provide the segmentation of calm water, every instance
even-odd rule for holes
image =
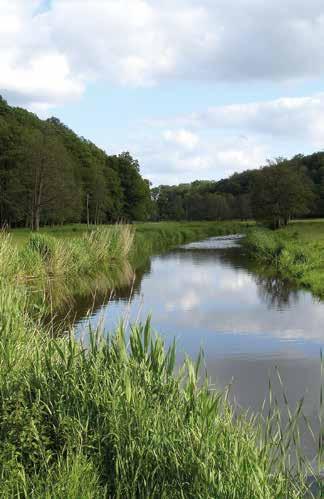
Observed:
[[[279,400],[282,394],[274,369],[279,368],[291,405],[295,404],[301,397],[305,397],[304,410],[316,430],[320,391],[320,351],[324,344],[324,306],[308,292],[297,289],[288,282],[275,277],[270,277],[245,256],[237,238],[233,236],[226,238],[215,238],[181,247],[159,256],[154,256],[138,270],[133,285],[119,290],[105,304],[98,307],[89,319],[95,327],[99,322],[107,330],[112,331],[122,316],[132,322],[143,320],[151,313],[153,327],[169,342],[176,336],[180,357],[187,353],[195,358],[202,346],[205,353],[205,361],[211,381],[221,389],[232,382],[231,395],[241,407],[258,410],[268,392],[268,382],[270,377]],[[88,319],[80,319],[77,323],[78,337],[84,337]],[[305,444],[311,454],[314,447],[308,438]],[[79,316],[86,312],[80,303]]]

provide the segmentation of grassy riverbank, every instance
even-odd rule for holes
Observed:
[[[89,348],[85,349],[70,336],[53,340],[43,326],[30,317],[25,289],[12,286],[0,279],[0,496],[5,497],[44,498],[160,498],[254,498],[305,497],[305,476],[289,465],[290,442],[295,421],[294,415],[282,434],[275,415],[264,425],[243,415],[235,417],[224,395],[215,393],[205,385],[198,384],[198,366],[187,361],[179,375],[174,372],[175,348],[166,351],[161,340],[152,337],[149,325],[133,330],[128,348],[122,327],[108,341],[93,332]]]
[[[164,251],[173,246],[191,241],[240,231],[245,226],[237,223],[204,222],[198,223],[175,223],[151,223],[128,225],[106,226],[89,228],[84,225],[80,225],[46,228],[35,234],[25,230],[15,230],[10,233],[0,233],[0,274],[21,283],[28,283],[30,288],[34,288],[33,300],[39,302],[45,294],[47,304],[55,311],[68,312],[75,296],[87,296],[91,299],[94,294],[104,294],[113,288],[130,284],[134,276],[134,269],[154,253]]]
[[[252,257],[259,259],[259,261],[271,266],[283,276],[293,280],[299,285],[309,289],[315,294],[322,298],[324,297],[324,221],[304,221],[290,224],[287,228],[277,231],[273,231],[256,227],[249,231],[243,243],[245,247]]]
[[[135,260],[142,254],[151,253],[191,240],[243,231],[245,225],[216,223],[194,224],[146,224],[130,227],[116,227],[90,233],[82,227],[52,234],[55,230],[18,239],[14,232],[13,240],[2,234],[0,256],[0,496],[31,498],[157,498],[290,498],[305,497],[307,468],[303,466],[295,425],[302,408],[289,415],[287,427],[283,428],[275,410],[267,421],[235,413],[226,400],[226,394],[219,394],[198,380],[198,366],[188,360],[179,372],[174,370],[175,350],[166,351],[161,339],[153,337],[149,326],[134,329],[128,342],[122,327],[106,340],[96,332],[90,332],[90,345],[85,348],[62,330],[53,339],[52,330],[41,320],[48,307],[48,296],[31,309],[29,275],[44,282],[61,279],[68,284],[77,276],[89,275],[93,281],[100,267],[109,273],[113,263],[118,267],[128,258]],[[297,466],[292,467],[293,455],[297,458]]]
[[[159,249],[165,245],[180,244],[195,239],[220,235],[235,232],[248,224],[237,222],[158,222],[154,223],[149,222],[145,223],[138,223],[131,225],[137,236],[141,246],[143,245]],[[80,238],[89,232],[98,228],[105,229],[113,226],[89,226],[82,224],[74,224],[72,225],[45,227],[39,230],[39,234],[54,237],[61,240],[74,239]],[[30,238],[31,232],[29,229],[14,229],[10,231],[14,243],[19,247],[23,247]]]

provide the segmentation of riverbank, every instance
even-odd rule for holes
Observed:
[[[292,280],[300,286],[308,289],[320,298],[324,298],[324,221],[304,221],[289,224],[286,228],[276,231],[272,231],[267,229],[256,227],[248,231],[247,236],[243,241],[243,245],[251,257],[258,259],[260,263],[272,266],[275,272],[279,272],[281,276]]]
[[[130,225],[136,234],[141,245],[145,244],[145,246],[151,245],[151,248],[155,248],[159,249],[164,245],[180,244],[195,239],[228,234],[232,230],[236,231],[241,229],[241,227],[250,226],[250,223],[236,222],[206,222],[154,222],[138,223]],[[55,237],[56,239],[63,240],[74,239],[79,238],[92,231],[98,229],[103,229],[113,227],[108,225],[87,227],[85,224],[75,224],[71,225],[47,227],[41,228],[38,234]],[[31,232],[29,229],[14,229],[9,231],[12,237],[13,242],[19,247],[23,247],[30,238]]]
[[[32,299],[38,306],[45,295],[45,303],[50,307],[49,312],[68,313],[75,296],[93,297],[98,294],[102,295],[117,287],[131,283],[134,276],[134,270],[146,259],[154,253],[165,251],[173,246],[200,239],[237,232],[244,229],[245,224],[216,222],[176,223],[148,223],[129,225],[102,226],[89,228],[85,225],[77,225],[48,228],[44,228],[37,233],[19,229],[9,233],[3,232],[0,236],[0,274],[22,284],[28,284],[29,289],[33,289]]]
[[[162,340],[152,336],[149,323],[132,331],[129,346],[122,327],[108,340],[93,332],[87,349],[73,339],[72,331],[68,337],[52,339],[45,326],[30,316],[25,289],[10,286],[0,279],[1,350],[0,363],[0,492],[3,497],[63,498],[147,497],[244,498],[304,497],[306,489],[304,473],[288,466],[291,453],[292,432],[298,412],[292,416],[282,435],[275,412],[267,422],[235,414],[226,401],[226,394],[216,393],[205,384],[199,383],[199,363],[186,362],[178,374],[174,371],[175,349],[165,350]]]
[[[306,476],[310,469],[291,466],[290,461],[295,454],[298,464],[302,464],[301,450],[293,437],[300,408],[290,415],[287,425],[283,428],[275,409],[267,421],[238,413],[226,402],[226,394],[217,393],[198,379],[198,366],[188,360],[179,372],[174,370],[175,348],[167,352],[161,339],[153,337],[149,326],[134,328],[129,344],[121,327],[107,341],[96,331],[89,332],[90,346],[85,348],[73,338],[73,330],[67,336],[62,329],[53,337],[51,328],[43,323],[41,306],[31,311],[29,292],[22,279],[18,282],[2,273],[11,262],[3,260],[0,283],[0,495],[7,497],[61,498],[148,497],[243,498],[304,497],[306,492]],[[108,237],[96,250],[110,266],[113,255],[135,259],[146,253],[157,251],[192,240],[242,231],[242,224],[145,224],[137,231],[126,253],[115,249]],[[32,236],[32,249],[44,259],[48,252],[38,241],[54,241],[47,234]],[[98,266],[88,246],[86,260],[92,262],[93,277]],[[94,237],[82,229],[75,240],[77,247],[83,237]],[[70,238],[58,236],[56,240],[62,250]],[[26,247],[21,243],[17,245],[19,255]]]

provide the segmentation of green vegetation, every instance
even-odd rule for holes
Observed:
[[[289,416],[285,428],[275,408],[267,420],[238,413],[228,404],[226,394],[215,393],[206,381],[199,380],[199,365],[187,360],[181,369],[175,369],[175,348],[165,349],[163,341],[152,334],[150,324],[135,327],[129,336],[122,326],[106,339],[95,331],[89,332],[89,344],[83,345],[74,340],[72,331],[66,336],[59,326],[45,325],[43,319],[48,307],[46,295],[37,308],[31,307],[30,288],[26,283],[28,275],[35,275],[42,283],[66,270],[66,282],[79,274],[87,273],[94,279],[99,267],[110,273],[113,261],[118,265],[128,256],[135,259],[144,254],[191,240],[246,230],[246,223],[160,223],[101,228],[89,233],[86,226],[66,227],[23,236],[21,231],[1,235],[0,263],[0,494],[4,497],[66,498],[142,497],[243,498],[304,497],[307,489],[306,476],[313,473],[303,459],[298,441],[297,421],[303,409],[299,406]],[[297,465],[290,464],[293,456]]]
[[[37,234],[25,229],[16,229],[9,233],[3,232],[0,236],[0,274],[14,281],[27,284],[34,292],[30,296],[37,305],[44,295],[51,312],[56,311],[62,316],[64,312],[68,313],[75,296],[91,296],[98,293],[104,295],[117,286],[129,285],[134,277],[134,270],[155,252],[160,252],[176,245],[207,237],[240,232],[245,224],[208,222],[196,223],[172,223],[148,223],[132,225],[93,226],[89,230],[87,225],[67,225],[62,227],[42,228]]]
[[[277,228],[287,224],[295,216],[324,216],[324,153],[320,152],[309,156],[298,155],[290,160],[280,158],[258,170],[249,170],[220,181],[197,181],[177,186],[161,186],[150,189],[150,182],[141,177],[139,163],[127,152],[111,157],[91,142],[77,135],[55,117],[44,121],[24,109],[11,107],[0,96],[0,226],[31,228],[38,231],[41,226],[61,225],[71,223],[84,223],[97,225],[120,221],[152,221],[180,220],[194,221],[246,220],[254,218]]]
[[[266,223],[273,228],[278,228],[287,224],[289,220],[298,216],[311,216],[316,217],[324,215],[324,153],[320,152],[309,156],[298,155],[290,160],[279,158],[274,161],[269,161],[267,165],[257,170],[248,170],[219,181],[196,181],[189,184],[182,184],[178,186],[168,186],[162,185],[151,190],[154,203],[154,217],[158,220],[219,220],[238,219],[245,220],[253,218]]]
[[[43,233],[31,233],[26,243],[22,248],[12,244],[12,235],[2,232],[0,239],[0,273],[3,277],[20,280],[54,278],[63,276],[67,280],[77,275],[85,277],[89,275],[93,276],[100,270],[108,270],[110,265],[114,263],[123,263],[128,256],[133,244],[134,232],[128,225],[118,225],[85,232],[81,237],[70,239],[59,239]]]
[[[174,370],[175,346],[166,351],[160,338],[152,336],[149,324],[133,329],[128,344],[123,327],[106,340],[94,331],[90,336],[90,343],[85,347],[74,340],[72,336],[52,340],[46,329],[30,317],[26,290],[9,285],[1,277],[0,284],[0,492],[2,497],[77,499],[81,498],[127,497],[178,498],[255,498],[304,497],[306,491],[305,472],[289,463],[293,430],[301,407],[290,418],[284,434],[275,413],[264,425],[243,415],[235,415],[223,396],[198,382],[199,362],[195,366],[188,360],[177,375]]]
[[[138,162],[128,153],[123,153],[118,156],[109,156],[102,150],[89,141],[77,135],[54,117],[43,122],[35,115],[23,109],[10,107],[0,96],[0,226],[27,227],[38,230],[41,225],[49,225],[73,222],[82,222],[90,224],[108,223],[120,220],[146,220],[150,214],[151,204],[149,182],[141,177]]]
[[[286,228],[274,232],[268,229],[256,227],[248,231],[247,237],[243,240],[243,244],[253,258],[257,258],[262,262],[272,266],[278,272],[283,276],[293,280],[298,284],[309,289],[315,294],[323,298],[324,296],[324,221],[316,221],[314,222],[300,222],[291,224]]]
[[[152,250],[162,250],[167,247],[204,238],[235,233],[250,224],[238,222],[221,222],[215,221],[209,222],[204,221],[200,222],[153,222],[137,223],[130,226],[135,231],[135,247],[137,240],[142,251],[144,245]],[[89,227],[85,224],[72,224],[68,225],[41,228],[38,234],[54,237],[60,240],[73,240],[82,236],[90,231],[110,227],[106,225],[102,226],[96,226],[94,225]],[[21,248],[27,242],[31,235],[30,229],[15,229],[10,231],[13,243]]]

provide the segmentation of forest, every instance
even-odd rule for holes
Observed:
[[[127,152],[116,155],[109,155],[90,141],[79,136],[56,118],[41,120],[36,115],[21,108],[9,106],[0,96],[0,223],[2,227],[26,227],[36,230],[41,226],[71,223],[103,224],[121,221],[199,221],[240,220],[257,219],[275,229],[286,225],[290,219],[297,217],[324,217],[324,151],[307,156],[299,154],[290,159],[278,158],[257,169],[248,170],[218,181],[197,180],[191,183],[174,186],[162,185],[151,189],[149,180],[142,178],[138,161]]]
[[[36,230],[42,225],[49,225],[79,222],[94,224],[122,221],[146,220],[151,212],[150,183],[141,176],[138,162],[127,152],[110,156],[91,142],[79,136],[55,118],[40,120],[36,115],[21,108],[9,106],[5,100],[0,97],[0,226],[29,227]]]
[[[162,185],[152,189],[152,195],[154,202],[154,216],[156,220],[223,220],[238,219],[243,220],[254,219],[259,220],[274,228],[285,226],[293,217],[324,217],[324,152],[319,152],[308,156],[298,155],[289,160],[284,158],[278,158],[272,161],[268,161],[266,166],[234,174],[228,178],[217,181],[196,181],[191,183],[174,186]]]

